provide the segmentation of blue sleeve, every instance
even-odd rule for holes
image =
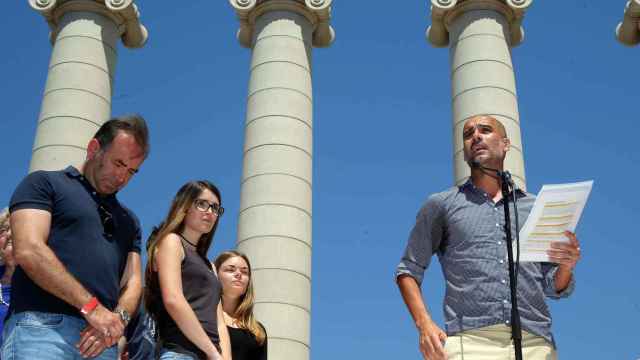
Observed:
[[[134,221],[135,228],[135,232],[134,237],[132,240],[132,244],[130,249],[129,252],[135,252],[139,254],[141,253],[141,245],[142,239],[141,241],[142,236],[140,223],[138,217],[130,211],[129,211]]]
[[[558,269],[557,264],[549,263],[541,263],[541,270],[544,277],[543,282],[543,287],[545,295],[550,298],[554,299],[558,299],[567,297],[573,293],[575,286],[575,273],[573,274],[569,284],[565,289],[560,292],[556,292],[555,281],[555,276]]]
[[[54,189],[48,177],[48,173],[43,171],[36,171],[26,176],[16,188],[10,201],[10,211],[13,212],[22,209],[38,209],[52,212],[54,201]]]
[[[410,234],[408,242],[403,256],[396,269],[396,279],[401,275],[408,275],[414,278],[418,284],[422,283],[425,270],[429,266],[432,255],[440,248],[443,239],[444,227],[444,220],[441,202],[442,201],[432,196],[427,201],[418,214],[416,218],[416,222]]]

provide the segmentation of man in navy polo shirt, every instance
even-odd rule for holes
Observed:
[[[17,264],[13,279],[12,300],[3,335],[2,359],[74,359],[82,357],[96,357],[100,359],[115,359],[117,355],[115,344],[122,335],[131,314],[137,309],[141,293],[140,227],[136,215],[121,204],[115,194],[125,186],[144,161],[149,151],[147,125],[141,116],[126,116],[105,122],[88,144],[86,160],[79,170],[71,166],[61,171],[37,171],[30,174],[19,184],[12,197],[10,207],[15,259]]]

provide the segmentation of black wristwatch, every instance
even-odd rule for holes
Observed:
[[[113,311],[119,315],[125,327],[127,326],[131,319],[130,314],[124,309],[121,308],[117,308]]]

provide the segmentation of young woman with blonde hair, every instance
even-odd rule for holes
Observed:
[[[148,259],[145,275],[145,307],[157,322],[160,352],[160,359],[196,359],[211,360],[230,359],[230,348],[227,331],[223,318],[220,301],[221,285],[207,257],[207,253],[223,211],[220,192],[214,185],[207,181],[192,181],[182,186],[174,198],[167,216],[161,224],[155,237],[150,238],[148,246]]]
[[[267,335],[265,329],[255,318],[253,313],[254,297],[250,263],[247,256],[237,251],[227,251],[220,254],[214,262],[222,287],[222,305],[224,318],[230,337],[232,353],[234,360],[267,360]]]

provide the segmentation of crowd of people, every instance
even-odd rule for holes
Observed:
[[[79,169],[72,166],[60,171],[35,171],[24,178],[14,192],[8,208],[0,212],[0,317],[4,318],[1,358],[5,360],[40,359],[214,359],[267,359],[267,331],[253,314],[254,296],[250,259],[238,251],[224,251],[213,262],[206,258],[224,210],[220,189],[207,180],[189,181],[178,190],[163,221],[154,227],[146,244],[148,259],[143,275],[141,255],[141,227],[136,214],[122,204],[116,196],[138,170],[150,152],[146,122],[140,116],[126,116],[106,121],[88,143],[86,160]],[[507,257],[504,243],[508,227],[503,211],[502,179],[495,174],[504,169],[505,156],[511,146],[504,125],[493,116],[475,116],[465,121],[463,129],[464,156],[472,174],[466,183],[430,196],[418,214],[404,254],[396,270],[396,282],[418,330],[420,351],[425,359],[511,359],[513,354]],[[550,262],[519,264],[517,296],[522,328],[522,351],[527,359],[557,359],[556,346],[551,330],[551,315],[544,299],[570,296],[575,286],[574,270],[582,254],[576,234],[565,232],[568,241],[553,243],[548,253]],[[420,289],[425,271],[436,253],[446,282],[444,330],[435,323],[427,310]],[[519,205],[511,205],[523,223],[531,211],[536,196],[514,188],[509,196]]]
[[[1,359],[202,359],[210,360],[245,359],[267,359],[267,331],[253,314],[254,297],[249,257],[237,251],[224,251],[213,262],[206,258],[223,212],[221,193],[215,185],[206,180],[190,181],[179,189],[164,220],[154,228],[146,244],[148,259],[143,275],[141,255],[142,230],[136,214],[117,199],[117,194],[137,172],[149,153],[148,127],[142,117],[135,115],[111,119],[103,124],[88,144],[86,159],[79,168],[71,166],[59,171],[35,171],[24,178],[14,192],[8,208],[0,212],[0,287],[0,316],[3,321]]]

